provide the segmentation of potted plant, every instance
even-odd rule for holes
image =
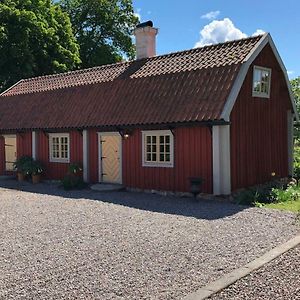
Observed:
[[[190,191],[194,196],[195,197],[201,192],[202,188],[202,184],[204,180],[203,178],[199,177],[191,177],[189,178],[190,184]]]
[[[26,169],[26,165],[31,162],[33,161],[32,157],[28,156],[23,156],[19,158],[13,163],[14,168],[17,172],[18,181],[24,181],[25,179],[26,173],[27,173]]]
[[[33,161],[29,162],[28,163],[25,167],[26,171],[28,175],[31,175],[32,179],[32,183],[35,184],[39,183],[41,179],[41,175],[44,171],[44,168],[41,162],[37,160],[31,160]]]

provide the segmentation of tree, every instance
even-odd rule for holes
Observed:
[[[290,81],[292,89],[292,90],[296,104],[296,106],[299,116],[300,114],[300,77],[297,78]],[[300,140],[300,128],[298,123],[295,128],[295,137],[298,139],[296,140]]]
[[[50,0],[2,0],[0,6],[0,90],[7,88],[22,78],[26,78],[41,75],[63,72],[77,67],[80,63],[79,52],[79,47],[73,34],[69,17],[61,9],[59,5],[55,4]]]
[[[138,23],[138,19],[134,14],[132,0],[60,0],[61,6],[70,16],[75,36],[80,46],[80,54],[82,62],[82,67],[86,68],[89,67],[121,61],[124,57],[133,58],[135,53],[131,37],[132,31]]]

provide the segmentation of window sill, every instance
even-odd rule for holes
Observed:
[[[50,159],[49,162],[52,163],[70,163],[70,160],[68,159]]]
[[[170,163],[155,163],[147,162],[143,162],[142,166],[145,167],[150,167],[165,168],[173,168],[174,166],[174,164]]]

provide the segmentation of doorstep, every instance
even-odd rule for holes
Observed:
[[[98,183],[90,186],[91,189],[95,191],[105,192],[118,191],[124,190],[126,188],[123,185],[119,184],[102,183]]]

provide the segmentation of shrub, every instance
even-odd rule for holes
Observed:
[[[19,158],[13,163],[14,168],[17,172],[22,173],[25,175],[27,172],[27,170],[28,164],[32,162],[33,160],[31,156],[23,156]]]
[[[83,181],[82,176],[82,167],[80,163],[71,163],[68,168],[68,173],[67,173],[62,181],[63,188],[66,190],[78,189],[82,189],[86,187],[88,185]]]
[[[82,178],[78,176],[74,176],[70,174],[67,174],[62,181],[62,185],[65,190],[80,189],[84,189],[87,185],[83,180]]]
[[[295,184],[289,184],[287,188],[285,189],[281,188],[272,190],[273,196],[273,201],[276,202],[280,202],[295,201],[300,199],[300,186],[299,186]]]
[[[36,160],[32,160],[27,162],[26,161],[24,168],[27,175],[39,175],[43,173],[44,171],[44,167],[42,163],[40,161]]]
[[[71,163],[68,168],[68,172],[71,174],[77,175],[77,176],[81,175],[82,169],[82,165],[79,163]]]

